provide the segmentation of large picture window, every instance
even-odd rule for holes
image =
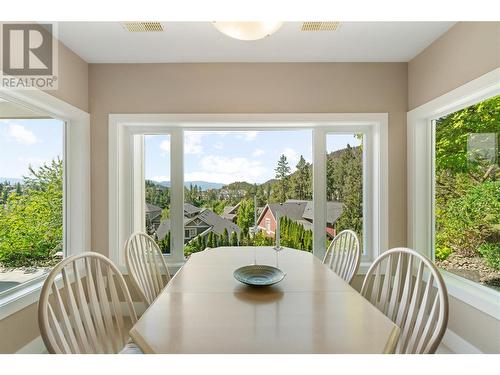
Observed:
[[[23,119],[15,118],[7,119],[0,119],[0,204],[0,293],[4,292],[45,275],[64,255],[64,156],[64,122],[56,119],[36,118]]]
[[[181,265],[192,254],[205,249],[223,246],[273,246],[279,233],[281,245],[303,251],[310,251],[321,260],[329,243],[340,229],[353,229],[358,233],[364,250],[360,271],[366,270],[372,260],[387,247],[387,114],[297,115],[110,115],[110,212],[109,221],[111,258],[124,268],[122,245],[134,231],[145,231],[155,238],[173,268]]]
[[[439,118],[433,121],[434,138],[434,257],[438,266],[454,274],[496,289],[500,290],[500,172],[498,165],[498,145],[500,122],[500,95]]]
[[[253,131],[184,131],[184,227],[190,231],[190,235],[185,238],[184,252],[186,256],[209,247],[214,248],[220,246],[254,246],[275,245],[279,219],[280,245],[312,252],[313,228],[312,187],[312,131],[308,129],[275,131],[267,130]]]

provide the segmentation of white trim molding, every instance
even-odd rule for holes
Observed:
[[[57,119],[65,122],[64,133],[64,155],[63,159],[64,169],[64,235],[64,247],[65,255],[71,255],[90,250],[91,237],[90,192],[90,119],[89,114],[45,92],[35,89],[26,90],[6,88],[0,88],[0,98],[24,107],[41,115]],[[40,277],[27,283],[22,284],[0,294],[0,320],[37,301],[45,277]]]
[[[453,354],[483,354],[483,352],[457,334],[451,330],[447,329],[443,337],[442,342]]]
[[[407,232],[408,246],[420,252],[429,258],[433,260],[433,227],[434,223],[433,206],[434,195],[433,136],[433,120],[475,104],[489,98],[500,94],[500,67],[407,113],[407,199],[408,221]],[[450,294],[460,300],[500,320],[500,293],[490,288],[446,272],[442,272]]]
[[[124,264],[122,247],[129,235],[135,231],[145,229],[136,227],[140,221],[131,217],[139,210],[133,202],[134,190],[140,190],[131,178],[141,173],[134,173],[131,167],[135,165],[133,152],[141,146],[135,144],[132,136],[147,134],[169,134],[171,138],[171,197],[172,204],[170,211],[172,230],[172,253],[166,257],[169,264],[180,264],[184,261],[183,250],[183,191],[183,130],[216,130],[278,130],[309,129],[313,130],[313,166],[314,223],[316,227],[325,227],[326,220],[326,135],[330,133],[347,133],[358,132],[368,135],[365,147],[364,169],[367,176],[363,186],[371,186],[371,189],[365,189],[364,204],[368,223],[365,227],[368,255],[365,260],[370,261],[388,247],[388,113],[323,113],[300,113],[298,114],[109,114],[109,121],[109,249],[111,259],[124,271]],[[322,231],[314,231],[314,254],[322,259],[326,249]]]
[[[46,347],[41,336],[39,336],[34,339],[18,350],[15,354],[48,354]]]

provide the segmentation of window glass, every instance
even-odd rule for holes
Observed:
[[[498,142],[500,123],[500,95],[438,119],[434,121],[435,135],[435,157],[434,161],[435,173],[434,218],[435,231],[434,240],[434,257],[437,265],[450,272],[493,288],[500,290],[500,173],[498,165]]]
[[[185,256],[209,247],[214,248],[220,246],[269,246],[274,244],[277,213],[280,217],[280,245],[302,250],[312,251],[313,216],[312,207],[312,130],[288,130],[284,131],[184,131],[184,226],[193,227],[194,236],[185,239]]]
[[[163,253],[170,254],[171,244],[169,207],[170,209],[170,135],[160,134],[162,135],[144,135],[144,161],[145,195],[145,229],[148,234],[154,238]]]
[[[327,203],[327,225],[326,229],[327,247],[336,234],[343,230],[349,229],[354,231],[358,235],[361,247],[363,243],[363,134],[331,133],[327,135],[326,144],[327,153],[326,157],[327,189],[326,187]]]
[[[46,274],[63,257],[64,251],[63,226],[63,202],[64,198],[63,179],[63,150],[64,122],[53,119],[29,118],[31,119],[0,119],[0,293]]]

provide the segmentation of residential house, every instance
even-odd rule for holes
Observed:
[[[237,215],[240,204],[239,202],[237,205],[233,206],[228,206],[224,207],[222,217],[235,223],[236,223],[237,219]]]
[[[205,236],[212,232],[218,235],[223,235],[225,228],[230,236],[233,231],[239,236],[240,232],[240,228],[233,222],[218,215],[209,209],[201,209],[185,202],[184,207],[184,243],[187,243],[198,235]],[[163,240],[171,228],[170,219],[163,219],[156,232],[156,236],[158,240]]]
[[[276,214],[278,211],[281,217],[287,217],[298,223],[303,225],[304,229],[309,230],[314,229],[312,224],[314,214],[312,201],[296,200],[288,200],[283,203],[271,203],[266,205],[257,220],[257,227],[267,235],[274,237],[277,225],[276,220]],[[343,212],[344,206],[342,202],[327,202],[327,223],[326,232],[329,237],[332,238],[336,236],[335,224]]]
[[[161,223],[161,220],[162,208],[152,204],[146,203],[145,210],[146,228],[146,232],[147,230],[148,234],[153,234]]]

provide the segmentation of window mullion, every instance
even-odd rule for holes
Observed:
[[[171,204],[170,208],[171,230],[171,262],[181,262],[184,258],[183,252],[184,246],[183,210],[184,194],[184,166],[183,139],[183,133],[182,129],[173,129],[171,133],[171,180]]]
[[[313,254],[320,259],[323,259],[326,249],[325,237],[326,219],[326,133],[323,129],[315,128],[313,131],[313,204],[314,210],[313,229]]]

